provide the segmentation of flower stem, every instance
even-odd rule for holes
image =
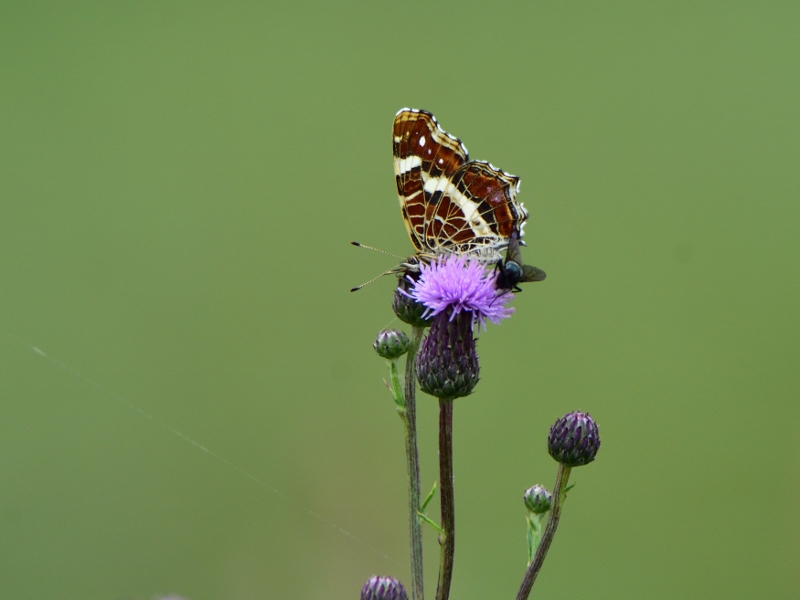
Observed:
[[[397,362],[397,359],[389,360],[388,362],[390,377],[390,388],[396,404],[398,413],[405,424],[405,404],[403,391],[400,380]]]
[[[420,500],[421,493],[418,449],[417,444],[416,413],[416,377],[415,368],[416,356],[419,349],[424,330],[420,327],[413,327],[409,348],[406,359],[404,405],[403,417],[405,428],[406,455],[409,487],[409,527],[412,586],[411,584],[412,600],[424,600],[423,579],[422,530],[419,514],[421,505]]]
[[[441,524],[443,532],[439,537],[439,541],[441,548],[440,569],[436,600],[447,600],[449,596],[453,571],[455,540],[454,492],[453,479],[453,462],[452,439],[453,399],[439,399],[440,410],[439,431],[439,449],[440,471]]]
[[[532,561],[528,567],[515,600],[527,600],[536,578],[542,566],[557,529],[561,515],[561,511],[566,495],[566,487],[572,468],[559,463],[559,467],[553,493],[553,503],[547,524]]]

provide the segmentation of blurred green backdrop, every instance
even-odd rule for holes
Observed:
[[[472,152],[523,178],[521,197],[530,212],[525,258],[549,276],[517,297],[515,318],[481,335],[482,379],[475,396],[456,402],[455,454],[458,537],[453,597],[461,600],[514,597],[526,563],[522,490],[536,482],[552,485],[556,465],[545,452],[545,435],[553,419],[572,409],[589,410],[600,424],[603,443],[597,462],[574,473],[576,486],[534,594],[549,598],[795,598],[800,595],[798,477],[800,140],[800,8],[793,2],[667,2],[226,3],[4,3],[0,9],[0,582],[3,598],[143,599],[173,591],[194,600],[356,598],[362,582],[374,572],[408,579],[402,430],[383,385],[384,365],[369,346],[378,330],[390,322],[391,277],[352,295],[347,289],[394,265],[394,259],[348,246],[351,238],[403,255],[411,252],[395,197],[389,134],[393,115],[403,105],[431,110]],[[420,397],[424,488],[436,479],[435,401]],[[433,592],[438,550],[428,530],[426,557],[429,593]]]

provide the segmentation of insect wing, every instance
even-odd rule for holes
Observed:
[[[523,272],[523,276],[520,282],[532,282],[543,281],[546,277],[546,273],[542,270],[535,267],[531,265],[522,265]]]
[[[520,249],[520,242],[516,235],[512,235],[508,243],[506,258],[506,263],[510,262],[514,262],[522,266],[522,257]]]

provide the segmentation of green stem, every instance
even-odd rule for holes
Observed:
[[[559,464],[558,474],[553,492],[553,503],[548,521],[543,534],[532,561],[528,567],[515,600],[527,600],[536,578],[542,566],[557,529],[561,515],[561,511],[566,495],[566,488],[572,467]]]
[[[543,529],[542,522],[544,515],[529,513],[527,517],[528,531],[528,565],[532,562],[541,539]]]
[[[453,571],[455,540],[455,525],[454,502],[452,434],[453,404],[452,399],[439,399],[440,410],[439,433],[439,440],[441,519],[443,533],[439,537],[439,542],[441,546],[440,569],[436,600],[447,600],[449,596]]]
[[[391,391],[397,406],[397,410],[401,418],[405,422],[405,405],[403,391],[400,381],[400,379],[398,370],[397,359],[388,361],[390,376],[390,381]]]
[[[406,359],[404,405],[404,409],[401,414],[405,427],[406,456],[409,487],[409,527],[412,585],[411,583],[412,600],[424,600],[423,579],[422,531],[419,515],[421,508],[420,498],[421,493],[416,421],[416,375],[415,368],[416,356],[420,346],[424,330],[420,327],[412,327],[412,334]]]

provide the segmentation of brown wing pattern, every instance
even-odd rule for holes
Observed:
[[[393,128],[393,151],[397,190],[404,221],[411,240],[418,253],[426,252],[430,250],[425,241],[426,235],[426,220],[430,217],[423,187],[424,183],[422,174],[435,172],[449,177],[463,164],[468,161],[468,153],[460,141],[442,130],[431,113],[413,109],[403,109],[396,115]]]
[[[467,150],[459,140],[441,129],[432,114],[422,110],[404,109],[396,114],[393,131],[394,165],[398,195],[405,225],[418,254],[428,256],[446,253],[468,254],[486,261],[502,260],[501,254],[513,232],[521,234],[527,213],[515,197],[519,186],[519,178],[504,172],[483,161],[469,161]]]

